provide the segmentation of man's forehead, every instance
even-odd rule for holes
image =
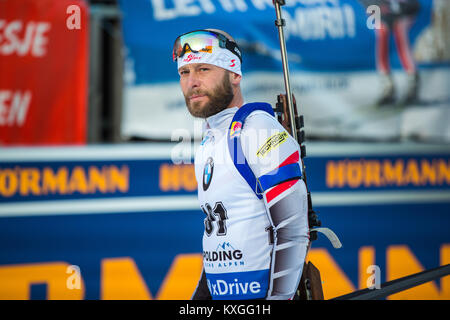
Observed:
[[[207,66],[208,67],[214,69],[223,69],[212,64],[204,63],[190,63],[183,66],[178,69],[179,71],[189,69],[196,69]]]

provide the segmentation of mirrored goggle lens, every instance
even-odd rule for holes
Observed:
[[[219,46],[219,41],[217,37],[214,33],[202,31],[194,32],[184,35],[180,36],[176,41],[174,47],[173,53],[173,57],[174,61],[185,54],[191,52],[203,52],[212,53],[214,48]]]

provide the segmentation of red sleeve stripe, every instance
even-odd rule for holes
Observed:
[[[280,184],[274,187],[269,191],[266,193],[266,197],[267,203],[268,203],[285,191],[287,190],[294,185],[297,181],[298,180],[290,180],[292,181],[287,181]],[[278,166],[278,168],[289,164],[296,163],[299,161],[299,152],[297,151],[292,154],[284,161]]]
[[[299,161],[299,151],[296,151],[284,160],[278,167],[278,168],[289,164],[296,163]]]

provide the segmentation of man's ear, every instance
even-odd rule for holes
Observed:
[[[230,71],[229,73],[229,77],[231,84],[236,86],[240,85],[240,84],[242,77],[242,76],[236,73]]]

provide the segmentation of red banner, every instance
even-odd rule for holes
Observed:
[[[86,143],[88,70],[88,9],[84,0],[4,0],[0,2],[0,144],[11,145],[38,145],[81,144]]]

